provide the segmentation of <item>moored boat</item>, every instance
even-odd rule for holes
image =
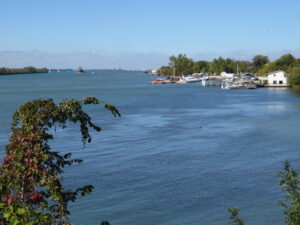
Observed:
[[[156,79],[152,81],[148,82],[151,84],[167,84],[172,82],[168,79],[163,79],[159,78],[157,79]]]
[[[221,86],[222,89],[255,89],[258,87],[254,84],[246,84],[230,83],[223,83]]]
[[[187,83],[192,83],[199,82],[203,79],[201,77],[187,76],[182,76],[182,80],[183,78],[186,82]]]
[[[82,67],[80,67],[75,71],[81,73],[85,72]]]

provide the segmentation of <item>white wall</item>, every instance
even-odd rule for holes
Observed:
[[[286,75],[284,71],[275,71],[277,72],[269,73],[268,76],[268,84],[271,85],[286,85],[287,83],[287,79]]]

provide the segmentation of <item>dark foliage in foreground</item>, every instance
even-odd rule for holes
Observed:
[[[89,104],[101,104],[115,116],[120,116],[120,114],[114,106],[100,101],[94,97],[88,97],[80,101],[74,99],[69,101],[65,100],[56,105],[52,99],[31,101],[21,106],[18,111],[14,114],[12,122],[12,130],[9,143],[6,147],[6,154],[0,167],[0,225],[10,224],[14,225],[61,224],[70,224],[68,221],[68,202],[75,201],[78,195],[82,196],[91,192],[94,187],[89,185],[72,190],[66,190],[62,182],[63,179],[62,174],[65,166],[69,166],[75,163],[81,163],[82,159],[71,159],[71,153],[64,154],[52,151],[48,141],[54,139],[50,131],[57,126],[65,129],[68,122],[75,123],[79,123],[83,143],[91,142],[91,137],[89,133],[89,128],[100,132],[101,128],[92,122],[91,117],[82,110],[83,106]]]

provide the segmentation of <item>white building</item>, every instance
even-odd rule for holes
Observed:
[[[275,72],[268,73],[268,85],[271,86],[285,86],[289,85],[287,83],[287,76],[285,72],[281,70],[277,70],[279,71],[273,71]]]

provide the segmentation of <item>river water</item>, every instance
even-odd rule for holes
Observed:
[[[194,224],[213,225],[229,224],[227,208],[237,206],[241,207],[241,215],[248,224],[257,224],[274,225],[284,223],[283,210],[277,205],[278,201],[284,199],[277,174],[282,169],[284,160],[290,160],[295,168],[299,169],[300,121],[300,98],[289,89],[223,90],[216,87],[201,87],[199,83],[184,85],[149,85],[148,81],[154,78],[139,72],[115,71],[89,71],[83,74],[68,72],[63,73],[5,76],[0,76],[0,141],[2,152],[8,140],[9,126],[12,114],[19,106],[27,101],[39,98],[53,98],[57,102],[64,98],[81,98],[85,96],[95,96],[105,101],[116,105],[122,114],[121,118],[114,118],[100,106],[89,106],[85,109],[103,129],[100,133],[92,132],[93,141],[83,149],[78,126],[70,124],[66,130],[57,130],[54,140],[51,144],[53,151],[72,152],[74,157],[84,159],[84,163],[66,169],[64,182],[67,188],[74,188],[84,185],[91,184],[96,187],[92,194],[80,198],[74,203],[70,204],[71,220],[75,225],[85,225],[98,224],[103,220],[108,220],[113,225],[154,225]]]

